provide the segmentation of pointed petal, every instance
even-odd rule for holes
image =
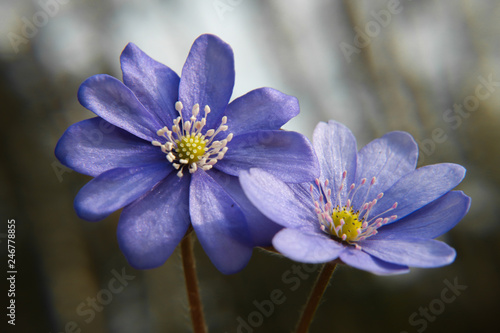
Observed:
[[[470,208],[470,197],[466,196],[462,191],[453,191],[446,194],[440,198],[432,202],[415,212],[396,222],[378,229],[378,233],[370,238],[370,240],[377,239],[382,239],[393,236],[397,234],[399,238],[409,237],[426,238],[435,238],[445,233],[451,229],[463,218]]]
[[[450,191],[461,182],[465,175],[465,169],[460,165],[448,163],[442,163],[440,164],[430,165],[422,167],[406,175],[385,192],[383,197],[374,207],[369,216],[376,216],[390,208],[396,202],[398,203],[397,208],[389,213],[391,215],[397,215],[399,220],[400,219],[440,197]]]
[[[321,233],[317,220],[317,216],[314,210],[314,205],[309,193],[302,187],[297,186],[292,187],[270,174],[260,169],[251,169],[247,172],[242,172],[239,178],[243,189],[249,200],[266,216],[273,221],[287,228],[294,228],[311,233]]]
[[[320,122],[316,127],[313,134],[313,142],[314,148],[318,157],[322,175],[321,181],[328,179],[333,193],[337,192],[342,183],[342,175],[345,170],[348,173],[341,195],[342,202],[346,196],[350,185],[354,182],[356,170],[357,151],[356,140],[352,133],[347,127],[340,123],[333,121],[327,123]]]
[[[118,168],[107,171],[87,183],[79,192],[75,198],[74,205],[78,216],[83,219],[91,221],[96,221],[104,218],[113,212],[132,202],[154,187],[160,181],[173,169],[165,164],[159,163],[143,166],[128,168]]]
[[[190,191],[190,213],[193,227],[203,248],[216,268],[224,274],[232,274],[237,272],[244,268],[250,259],[252,252],[251,240],[246,220],[239,206],[227,192],[213,179],[203,170],[199,170],[192,175],[192,181]]]
[[[190,178],[185,176],[181,178],[177,177],[176,173],[172,172],[169,176],[149,193],[125,208],[120,217],[117,230],[118,242],[121,249],[131,266],[137,269],[146,269],[158,267],[163,264],[170,256],[187,231],[190,224],[189,213],[189,182]]]
[[[193,44],[182,71],[179,89],[179,100],[184,104],[183,115],[185,119],[190,117],[192,108],[197,102],[200,106],[201,111],[207,104],[211,109],[211,113],[207,120],[207,128],[217,128],[231,97],[235,78],[233,52],[230,46],[214,35],[204,34],[197,38]]]
[[[151,141],[157,138],[156,131],[163,127],[157,118],[144,108],[132,91],[120,81],[108,75],[103,74],[92,76],[82,83],[78,92],[78,98],[81,104],[85,107],[112,124],[121,128],[147,141]]]
[[[368,239],[360,243],[364,251],[382,260],[396,264],[414,267],[437,267],[449,264],[454,261],[456,254],[455,250],[443,242],[431,239],[407,238],[403,239],[385,239],[374,240]]]
[[[418,156],[418,148],[416,143],[412,136],[405,132],[391,132],[378,139],[374,140],[360,150],[358,156],[356,175],[356,184],[360,183],[362,178],[369,180],[376,176],[376,181],[370,189],[368,200],[372,200],[380,193],[385,191],[403,176],[415,170]],[[364,202],[369,186],[365,185],[357,190],[353,203],[353,207],[360,207]]]
[[[218,162],[214,167],[228,174],[237,176],[241,171],[253,168],[260,168],[270,173],[287,182],[295,183],[311,181],[318,176],[319,171],[316,157],[311,145],[305,136],[295,132],[282,131],[278,130],[276,131],[261,131],[253,132],[237,136],[228,145],[228,150],[223,159]]]
[[[135,45],[130,42],[123,51],[120,58],[123,75],[123,81],[126,86],[130,88],[138,99],[144,106],[164,126],[171,126],[172,122],[179,115],[175,109],[175,103],[178,99],[178,91],[180,78],[175,72],[168,67],[154,60],[147,55]]]
[[[62,164],[69,167],[75,171],[95,177],[104,172],[116,168],[125,168],[149,164],[166,162],[165,154],[157,147],[152,146],[150,142],[142,140],[126,131],[112,125],[100,117],[97,117],[76,123],[69,127],[60,139],[55,149],[55,154]]]
[[[230,132],[236,136],[245,133],[261,130],[277,130],[292,118],[299,114],[299,105],[298,101],[295,97],[284,94],[272,88],[261,88],[252,91],[238,98],[230,103],[225,114],[228,118],[227,124]]]
[[[379,275],[386,275],[408,273],[409,271],[408,267],[389,263],[372,256],[366,253],[361,250],[358,250],[352,247],[347,247],[345,251],[340,255],[340,259],[346,264],[355,268],[367,271]]]
[[[273,245],[280,253],[293,260],[305,263],[323,263],[331,261],[335,259],[341,254],[345,247],[340,243],[336,242],[325,235],[309,234],[303,232],[296,229],[285,228],[277,233],[273,240]]]
[[[211,170],[210,175],[232,198],[240,207],[245,216],[254,246],[270,246],[272,238],[282,227],[272,221],[260,212],[249,200],[243,191],[238,178],[224,173],[217,170]]]

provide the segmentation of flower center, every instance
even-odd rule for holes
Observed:
[[[343,235],[340,237],[346,237],[343,240],[348,242],[356,239],[358,235],[358,229],[361,229],[362,225],[362,221],[359,220],[359,213],[355,213],[351,207],[348,211],[345,207],[341,208],[337,207],[333,209],[332,216],[333,224],[332,222],[331,227],[340,229],[336,233],[335,230],[330,230],[330,234],[335,235]]]
[[[371,187],[376,183],[376,177],[372,178],[364,198],[364,202],[358,207],[353,207],[352,202],[358,192],[366,183],[366,179],[364,177],[358,185],[352,183],[346,197],[342,201],[341,194],[348,173],[344,171],[342,177],[342,181],[334,197],[332,193],[327,179],[322,185],[317,178],[315,182],[320,194],[318,200],[314,197],[314,186],[310,184],[310,190],[321,230],[334,238],[355,246],[358,250],[362,248],[356,243],[376,234],[378,228],[397,218],[397,215],[387,216],[388,212],[394,210],[397,206],[397,201],[387,210],[371,218],[370,213],[379,200],[383,197],[383,193],[379,193],[374,200],[366,201],[369,196]],[[332,198],[337,204],[332,203]]]
[[[175,108],[180,115],[173,122],[171,129],[164,127],[157,131],[157,135],[167,141],[163,143],[156,140],[152,141],[152,145],[160,147],[165,154],[168,161],[172,163],[173,167],[179,171],[177,173],[178,177],[183,177],[183,168],[188,167],[190,173],[193,173],[199,168],[206,171],[212,168],[217,162],[223,158],[228,149],[227,143],[231,141],[234,134],[230,133],[222,140],[213,140],[219,133],[227,131],[228,127],[226,124],[227,120],[226,115],[222,118],[220,126],[216,129],[203,130],[207,121],[207,117],[210,112],[210,108],[207,104],[204,109],[204,117],[197,121],[200,110],[198,103],[194,105],[192,111],[192,116],[185,122],[182,115],[183,104],[179,101],[175,103]]]
[[[187,159],[189,164],[195,163],[199,161],[205,153],[207,140],[201,138],[201,135],[193,136],[189,135],[181,138],[181,140],[175,140],[176,145],[175,151],[179,159]]]

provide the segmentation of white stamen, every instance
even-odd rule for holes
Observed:
[[[177,112],[178,110],[179,114],[182,110],[183,108],[183,106],[182,102],[178,101],[175,104],[175,108]]]
[[[191,111],[191,117],[185,121],[182,114],[183,106],[182,102],[179,101],[175,103],[175,108],[179,115],[173,122],[171,129],[165,126],[157,131],[157,135],[166,139],[166,143],[156,140],[151,141],[153,146],[160,147],[161,151],[165,153],[168,161],[171,162],[174,168],[180,171],[176,174],[180,177],[184,176],[182,170],[186,166],[191,174],[199,168],[205,170],[209,170],[219,160],[223,158],[228,149],[227,144],[233,139],[233,134],[229,133],[223,140],[212,141],[218,134],[227,130],[227,116],[222,117],[221,122],[217,129],[209,129],[202,135],[202,131],[207,122],[207,116],[211,111],[209,106],[205,104],[204,111],[204,117],[197,121],[200,111],[200,104],[194,104]]]
[[[356,249],[361,249],[357,242],[362,241],[378,233],[377,229],[397,219],[397,215],[387,216],[387,213],[397,208],[398,204],[396,201],[389,209],[373,217],[369,217],[374,208],[377,204],[384,196],[383,192],[378,193],[376,196],[370,195],[370,191],[377,181],[377,177],[371,177],[368,186],[363,194],[364,199],[359,206],[354,199],[356,194],[367,182],[367,178],[362,178],[358,184],[354,183],[350,185],[347,195],[341,193],[346,185],[347,172],[343,170],[341,182],[336,189],[333,189],[334,197],[337,201],[335,205],[331,202],[332,194],[332,189],[327,187],[330,185],[328,179],[321,183],[319,179],[315,179],[315,184],[319,192],[316,198],[313,184],[310,184],[309,191],[313,201],[315,211],[317,215],[320,229],[326,233],[339,238],[356,247]],[[346,225],[346,221],[354,226],[354,232],[349,231],[349,236],[342,230]],[[348,214],[335,217],[333,216],[334,212]],[[223,140],[215,146],[220,147],[224,146]],[[353,208],[353,202],[357,206]]]

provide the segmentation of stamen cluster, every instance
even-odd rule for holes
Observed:
[[[397,219],[397,215],[381,217],[398,206],[396,201],[391,208],[373,217],[369,217],[372,209],[383,196],[382,192],[377,195],[375,199],[367,201],[369,196],[371,187],[375,184],[376,178],[372,177],[362,205],[357,209],[351,205],[359,189],[365,185],[367,181],[364,177],[357,187],[354,182],[350,187],[344,202],[342,202],[341,193],[344,187],[347,175],[345,170],[342,176],[342,181],[334,196],[332,202],[332,191],[327,180],[323,183],[316,179],[315,184],[319,191],[319,197],[317,201],[314,195],[314,186],[310,184],[310,190],[321,230],[335,238],[342,241],[356,246],[359,250],[361,247],[356,243],[376,234],[378,228],[388,223]]]
[[[210,108],[207,104],[204,108],[204,117],[199,120],[197,118],[200,111],[199,104],[195,104],[192,109],[192,115],[188,121],[184,121],[182,114],[183,104],[179,101],[175,103],[175,108],[179,115],[173,122],[172,128],[164,127],[157,131],[157,135],[166,139],[165,143],[156,140],[152,141],[152,145],[160,147],[166,155],[167,160],[178,170],[177,177],[183,177],[183,167],[188,167],[190,173],[194,173],[199,167],[205,171],[212,168],[217,162],[223,158],[228,149],[227,144],[234,137],[230,132],[224,140],[213,140],[220,132],[228,131],[227,120],[227,116],[223,117],[220,125],[216,130],[210,129],[203,134],[203,129],[207,121],[207,117],[210,112]]]

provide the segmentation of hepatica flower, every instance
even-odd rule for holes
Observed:
[[[194,229],[202,246],[216,267],[223,273],[233,273],[244,267],[250,258],[253,245],[267,244],[279,227],[263,216],[246,198],[238,182],[239,172],[257,166],[285,181],[300,182],[314,179],[319,171],[312,147],[305,137],[297,133],[279,130],[281,126],[299,113],[298,101],[294,98],[269,88],[257,89],[229,103],[234,83],[234,68],[233,53],[229,45],[213,35],[202,35],[194,42],[183,68],[181,77],[168,67],[153,60],[133,44],[128,44],[121,55],[123,82],[107,75],[95,75],[86,80],[78,91],[79,102],[98,116],[73,125],[64,133],[56,148],[56,155],[63,164],[79,172],[95,177],[81,189],[75,200],[76,213],[83,219],[94,221],[102,219],[114,211],[123,208],[117,230],[119,245],[131,265],[137,268],[151,268],[161,265],[171,254],[190,226]]]
[[[426,166],[416,169],[418,149],[413,137],[403,132],[391,132],[373,141],[357,152],[356,140],[348,128],[337,122],[319,123],[314,132],[313,143],[321,166],[321,176],[314,183],[300,184],[288,184],[261,170],[255,169],[242,173],[240,180],[249,199],[268,217],[284,227],[273,239],[273,246],[284,255],[294,260],[307,263],[319,263],[339,261],[351,266],[378,274],[391,274],[407,272],[409,267],[436,267],[452,263],[456,254],[454,249],[442,242],[434,239],[454,227],[468,211],[471,199],[460,191],[451,191],[464,177],[465,169],[459,165],[446,163]]]

